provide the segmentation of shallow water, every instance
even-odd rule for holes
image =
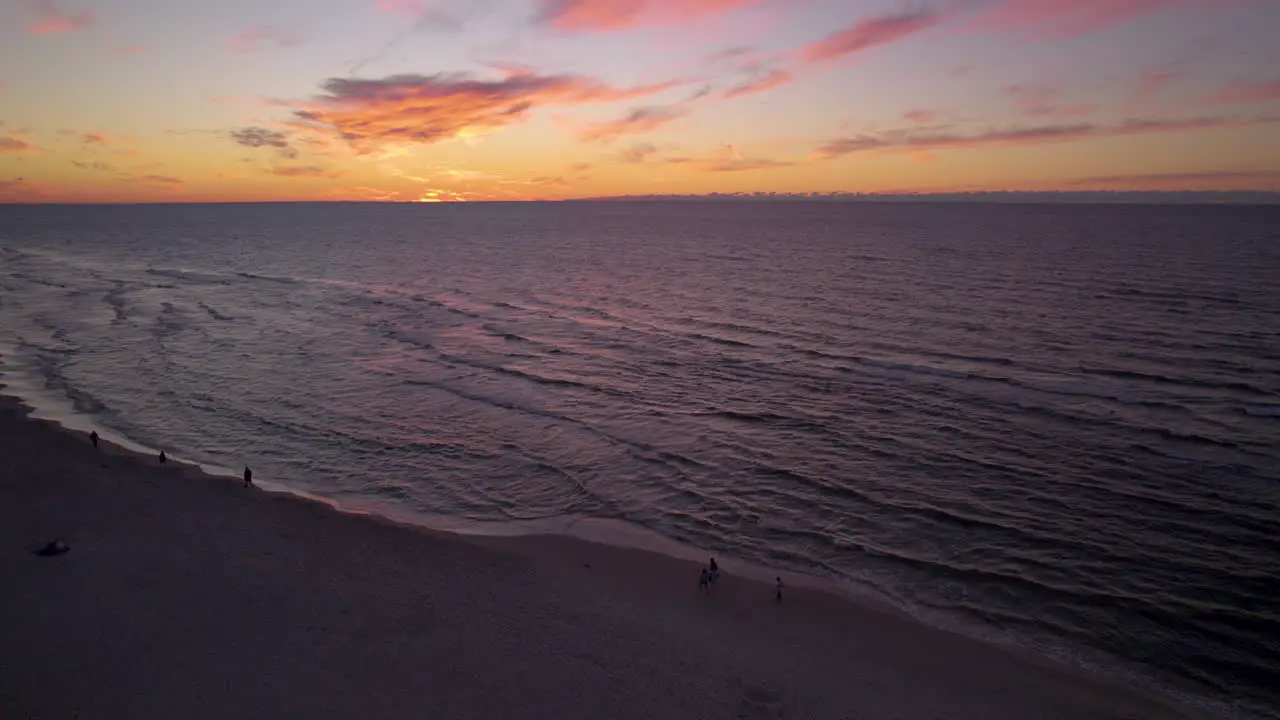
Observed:
[[[1280,703],[1280,586],[1274,563],[1280,552],[1280,211],[1275,208],[897,205],[814,203],[638,203],[462,206],[290,205],[0,208],[0,341],[12,347],[12,361],[94,420],[140,444],[212,466],[253,466],[256,476],[352,505],[410,517],[555,525],[563,517],[606,518],[754,564],[809,573],[873,592],[932,622],[1153,680],[1169,691],[1213,699],[1225,715],[1268,716]]]

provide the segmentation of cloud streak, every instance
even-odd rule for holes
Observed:
[[[1122,174],[1079,178],[1068,183],[1074,187],[1132,187],[1203,186],[1220,186],[1224,183],[1237,183],[1250,184],[1256,181],[1263,181],[1271,187],[1280,180],[1280,170],[1247,170],[1241,171],[1223,170],[1218,171],[1130,174]]]
[[[72,11],[62,10],[54,0],[31,0],[27,3],[34,20],[27,28],[28,34],[40,36],[75,32],[87,29],[95,24],[97,20],[96,16],[89,10]]]
[[[327,178],[331,179],[341,177],[341,172],[330,171],[318,166],[274,166],[269,170],[270,174],[282,177],[293,178]]]
[[[1255,124],[1267,121],[1222,117],[1202,117],[1181,120],[1133,119],[1114,125],[1101,125],[1086,123],[1036,126],[971,133],[939,132],[919,132],[901,129],[834,139],[820,146],[815,153],[815,159],[832,159],[854,154],[877,151],[901,151],[912,152],[1034,145],[1100,138],[1219,129]]]
[[[793,73],[784,69],[775,68],[758,74],[754,77],[728,90],[722,95],[722,99],[728,100],[753,94],[766,92],[793,82],[795,78]]]
[[[687,115],[687,110],[673,106],[652,106],[635,108],[625,116],[616,120],[594,124],[579,133],[579,138],[585,142],[608,142],[622,135],[643,134],[657,129]]]

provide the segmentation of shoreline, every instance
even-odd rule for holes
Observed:
[[[339,565],[361,567],[364,557],[330,541],[331,534],[360,539],[353,547],[384,542],[430,557],[443,550],[465,558],[460,568],[426,568],[421,574],[396,565],[385,570],[393,581],[430,594],[444,578],[453,593],[491,597],[490,618],[504,614],[503,627],[522,626],[521,618],[557,616],[593,619],[599,627],[562,627],[543,641],[582,646],[597,668],[608,667],[616,633],[657,641],[658,655],[679,658],[701,669],[730,670],[706,701],[717,713],[736,703],[752,717],[812,717],[908,717],[945,708],[950,717],[1028,717],[1072,717],[1193,718],[1189,710],[1053,660],[986,643],[925,624],[902,611],[878,608],[830,590],[789,585],[782,607],[775,606],[771,586],[733,574],[733,561],[725,562],[727,576],[712,598],[698,598],[694,581],[699,563],[640,548],[628,548],[565,535],[472,535],[449,532],[349,508],[287,490],[244,491],[237,480],[174,461],[162,467],[153,458],[105,441],[96,456],[81,431],[31,417],[31,407],[0,385],[0,421],[7,437],[26,436],[29,455],[57,445],[56,465],[72,474],[109,476],[115,494],[80,508],[37,505],[21,508],[23,497],[0,512],[9,546],[38,542],[41,536],[14,537],[14,527],[29,530],[40,516],[110,514],[120,533],[143,545],[166,542],[160,532],[144,532],[128,514],[143,489],[153,507],[143,517],[176,534],[177,504],[202,516],[190,540],[205,544],[210,533],[252,558],[260,554],[261,543],[216,535],[223,521],[236,520],[246,534],[305,536],[308,527],[317,543],[295,543],[293,558],[303,565],[315,564],[314,555],[345,556]],[[33,574],[82,560],[112,564],[111,558],[93,558],[93,538],[68,535],[73,552],[65,558],[10,557],[0,569],[21,587]],[[81,477],[35,491],[30,484],[42,461],[31,456],[0,484],[36,496],[49,492],[71,507],[80,494],[103,495],[93,480]],[[274,590],[285,595],[343,595],[326,562],[297,578],[299,588]],[[380,655],[387,644],[405,642],[398,627],[371,634],[359,627],[347,638],[349,655]],[[62,717],[57,708],[37,707],[49,698],[19,682],[9,687],[0,679],[0,711],[6,698],[18,697],[17,707],[44,717]],[[77,659],[14,656],[14,639],[0,632],[0,667],[27,662],[76,665]],[[34,593],[26,601],[58,605],[60,613],[78,613],[85,598],[69,603]],[[70,656],[93,655],[94,639],[73,635],[61,644],[80,648]],[[798,669],[820,665],[842,670],[826,669],[817,680],[796,675]],[[4,603],[13,618],[33,609],[12,598]],[[513,609],[500,591],[504,586],[525,594]],[[170,593],[191,577],[156,579]],[[91,691],[83,699],[105,708],[111,704]],[[741,686],[729,681],[750,676],[765,678]],[[622,683],[628,685],[653,672],[651,668]],[[629,677],[612,666],[608,678]],[[244,562],[235,555],[225,560],[235,567]],[[537,635],[536,628],[521,627],[520,633]],[[146,626],[145,609],[134,619]],[[398,704],[388,718],[407,710]],[[464,625],[476,621],[464,611]]]

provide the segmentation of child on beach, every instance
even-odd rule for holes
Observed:
[[[93,446],[95,450],[98,449],[99,440],[99,436],[96,431],[92,431],[90,435],[90,439]]]
[[[780,577],[776,577],[775,592],[775,601],[780,603],[782,600],[782,591],[784,584]]]
[[[704,592],[709,592],[709,586],[710,582],[709,577],[709,573],[706,568],[702,568],[701,570],[699,582],[699,589]]]
[[[246,465],[243,476],[244,480],[244,486],[247,488],[253,486],[252,476],[252,472]]]
[[[712,586],[719,579],[720,571],[718,566],[714,558],[710,558],[708,578],[708,587]]]

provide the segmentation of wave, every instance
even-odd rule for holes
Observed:
[[[259,280],[283,284],[297,284],[303,280],[299,278],[286,276],[277,276],[253,273],[245,272],[236,272],[235,275],[242,278],[253,280]]]
[[[1256,417],[1276,418],[1280,416],[1280,403],[1272,404],[1261,403],[1257,404],[1248,404],[1239,408],[1239,412],[1249,416]]]
[[[1231,306],[1238,306],[1240,302],[1239,296],[1235,293],[1224,295],[1212,295],[1200,293],[1183,291],[1172,292],[1129,287],[1123,287],[1116,290],[1111,293],[1116,296],[1122,296],[1146,298],[1171,302],[1186,302],[1190,300],[1196,300],[1209,303]]]
[[[144,271],[150,275],[197,283],[223,285],[228,285],[232,283],[231,277],[225,274],[213,273],[192,270],[161,268],[150,267]]]
[[[1133,370],[1101,368],[1081,367],[1080,372],[1090,375],[1096,375],[1128,380],[1134,380],[1186,387],[1220,390],[1235,390],[1258,395],[1269,395],[1267,391],[1243,381],[1220,381],[1191,378],[1177,378],[1164,375]]]
[[[197,300],[196,303],[199,308],[203,310],[212,318],[219,321],[232,321],[236,318],[230,316],[224,315],[204,302]]]
[[[716,344],[732,347],[755,348],[756,346],[747,342],[714,336],[693,332],[688,333],[681,333],[682,337],[698,340],[707,341]]]

